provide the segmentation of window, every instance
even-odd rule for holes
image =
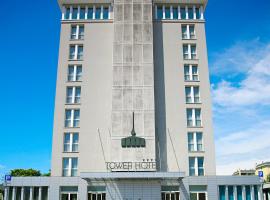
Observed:
[[[198,8],[196,8],[196,19],[200,19],[201,18],[200,13],[200,9]]]
[[[70,59],[76,59],[75,52],[75,45],[71,45],[70,47],[69,56]]]
[[[187,30],[188,25],[182,25],[182,39],[188,39],[189,37],[188,32],[188,28]]]
[[[81,45],[70,45],[69,55],[69,59],[74,60],[82,60],[83,58],[83,46]]]
[[[191,39],[195,39],[195,29],[194,25],[189,25],[189,32],[190,36],[189,34],[190,38]]]
[[[180,10],[181,14],[181,19],[186,19],[186,12],[185,8],[181,8]]]
[[[202,157],[189,157],[189,175],[192,176],[204,176],[204,158]]]
[[[183,47],[183,55],[184,59],[193,59],[191,60],[197,59],[196,45],[194,44],[184,44]]]
[[[93,19],[93,16],[94,12],[93,11],[93,7],[88,7],[87,19]]]
[[[185,89],[186,99],[186,103],[200,103],[200,99],[199,86],[186,86]]]
[[[162,6],[158,6],[157,9],[157,19],[163,19],[163,10]]]
[[[191,192],[190,195],[190,200],[206,200],[206,192]]]
[[[193,60],[197,58],[196,47],[196,45],[191,45],[191,59]]]
[[[177,190],[177,192],[171,191],[166,191],[165,193],[165,191],[161,193],[161,198],[162,196],[161,200],[179,200],[180,198],[180,194]]]
[[[84,26],[79,26],[79,30],[78,39],[84,39]]]
[[[234,200],[234,190],[233,186],[228,186],[228,196],[229,200]]]
[[[81,45],[78,46],[78,51],[77,58],[78,60],[82,60],[83,58],[83,46]]]
[[[72,19],[77,19],[78,13],[78,8],[73,8],[72,13]]]
[[[104,192],[89,192],[88,195],[88,200],[106,200],[106,193]]]
[[[201,125],[201,109],[194,109],[195,111],[195,125],[196,127],[200,127]]]
[[[184,59],[190,59],[189,56],[190,58],[189,53],[189,45],[183,45],[183,53]]]
[[[192,77],[191,74],[190,66],[188,65],[184,65],[184,77],[185,81],[189,81],[193,79],[190,78]]]
[[[200,101],[200,96],[199,87],[195,87],[194,85],[193,90],[193,102],[195,103],[199,103]]]
[[[219,200],[225,200],[226,198],[225,192],[226,192],[225,186],[219,186]]]
[[[109,17],[109,8],[108,7],[104,7],[103,10],[103,19],[108,19]]]
[[[204,176],[204,158],[203,157],[199,157],[197,158],[198,166],[198,176]]]
[[[78,197],[77,193],[68,193],[64,192],[66,193],[61,193],[61,200],[77,200],[78,199],[77,195]]]
[[[71,28],[71,38],[72,40],[79,39],[84,39],[84,26],[82,25],[72,25]]]
[[[198,66],[194,65],[184,65],[184,75],[185,81],[198,81],[199,79],[198,70]]]
[[[187,111],[187,126],[190,127],[200,127],[202,126],[201,115],[201,109],[197,108],[188,108]]]
[[[198,81],[199,79],[198,71],[198,67],[193,65],[191,66],[192,70],[192,80],[194,81]]]
[[[63,174],[61,175],[66,176],[77,176],[78,166],[78,158],[63,158]]]
[[[64,136],[64,152],[78,152],[78,146],[79,138],[79,134],[77,133],[65,133]]]
[[[71,26],[71,39],[77,39],[77,26]]]
[[[66,98],[66,103],[71,104],[76,104],[80,103],[81,95],[81,87],[77,86],[78,87],[67,87]]]
[[[246,194],[246,200],[251,200],[251,191],[250,186],[245,186]]]
[[[192,152],[193,151],[203,151],[203,142],[202,133],[200,132],[189,132],[188,135],[188,150]]]
[[[242,193],[242,186],[237,186],[237,200],[243,200]],[[223,199],[225,200],[225,198]],[[256,200],[257,200],[257,199],[256,198]]]
[[[178,7],[173,7],[173,19],[178,19]]]
[[[86,11],[84,7],[81,7],[80,9],[80,13],[79,18],[81,19],[85,19],[85,15]]]
[[[170,19],[170,7],[165,7],[165,19]]]
[[[196,134],[196,138],[195,142],[196,140],[196,145],[194,146],[197,146],[197,151],[203,151],[203,136],[201,132],[197,132]]]
[[[69,66],[68,67],[68,80],[69,82],[76,81],[81,81],[82,75],[82,66],[80,65],[71,65]]]
[[[65,19],[70,19],[70,14],[71,12],[70,7],[68,7],[66,8]]]
[[[255,200],[259,200],[258,189],[256,185],[254,185],[254,192]],[[237,199],[240,200],[242,199]]]
[[[194,19],[194,17],[193,8],[188,8],[188,19]]]
[[[192,133],[188,133],[188,150],[191,151],[195,151],[194,140],[194,134]]]
[[[196,175],[195,160],[197,158],[193,157],[190,157],[189,160],[189,176],[195,176]]]
[[[195,39],[195,30],[194,25],[188,25],[184,24],[186,25],[182,25],[182,39]]]
[[[178,200],[180,199],[179,190],[179,185],[171,186],[173,185],[163,185],[165,186],[161,186],[161,200]]]
[[[96,7],[96,6],[92,4],[87,8],[83,6],[79,8],[80,7],[72,6],[67,6],[64,14],[64,19],[68,20],[70,19],[75,20],[94,19],[109,19],[110,12],[109,5],[110,4],[107,4],[103,6]]]
[[[170,5],[166,4],[164,5],[157,5],[156,8],[156,19],[162,20],[163,19],[188,19],[187,16],[186,11],[184,7],[181,8],[180,6],[173,4],[175,5]]]
[[[189,86],[190,87],[185,87],[186,102],[187,103],[192,103],[193,101],[193,96],[192,98],[193,94],[191,93],[193,93],[191,89],[193,88]]]
[[[96,8],[95,13],[95,19],[101,19],[101,8],[99,7],[100,8]]]
[[[69,128],[74,127],[79,127],[80,123],[80,110],[76,109],[67,109],[65,112],[65,127]]]

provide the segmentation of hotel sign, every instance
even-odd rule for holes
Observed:
[[[156,171],[156,162],[154,161],[145,161],[141,162],[106,162],[106,164],[107,170],[114,171]]]

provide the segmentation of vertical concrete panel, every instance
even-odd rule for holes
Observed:
[[[153,35],[152,12],[152,1],[134,1],[130,0],[120,1],[114,1],[114,14],[115,18],[114,23],[114,40],[113,44],[114,48],[113,67],[113,82],[112,89],[114,90],[112,98],[112,141],[110,145],[114,147],[111,153],[111,161],[141,161],[144,159],[155,159],[155,146],[151,145],[155,138],[155,123],[154,116],[155,110],[154,106],[153,63]],[[135,131],[138,137],[146,136],[146,147],[141,149],[124,149],[116,147],[121,144],[121,138],[131,135],[132,123],[132,112],[135,112]],[[122,133],[114,132],[120,128],[120,124],[114,120],[119,119],[117,113],[122,113],[121,121],[122,127]],[[122,95],[122,107],[120,106],[121,102],[121,93]]]

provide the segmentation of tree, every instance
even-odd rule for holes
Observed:
[[[2,184],[0,184],[0,195],[1,193],[3,196],[4,192],[4,188]],[[1,195],[0,196],[1,199]]]
[[[37,170],[30,168],[32,169],[15,169],[11,170],[10,175],[15,177],[19,177],[34,176],[41,176],[41,172],[38,170]]]
[[[269,184],[270,180],[270,174],[268,174],[266,178],[266,182],[268,182]]]
[[[51,170],[48,171],[50,172],[42,174],[42,176],[51,176]]]

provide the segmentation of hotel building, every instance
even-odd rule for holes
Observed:
[[[204,16],[207,0],[58,0],[62,14],[57,83],[56,89],[53,142],[51,169],[51,177],[13,177],[11,181],[6,182],[5,193],[5,200],[48,200],[106,200],[189,200],[262,200],[260,180],[257,176],[236,177],[232,176],[216,176],[215,152],[209,78]]]

